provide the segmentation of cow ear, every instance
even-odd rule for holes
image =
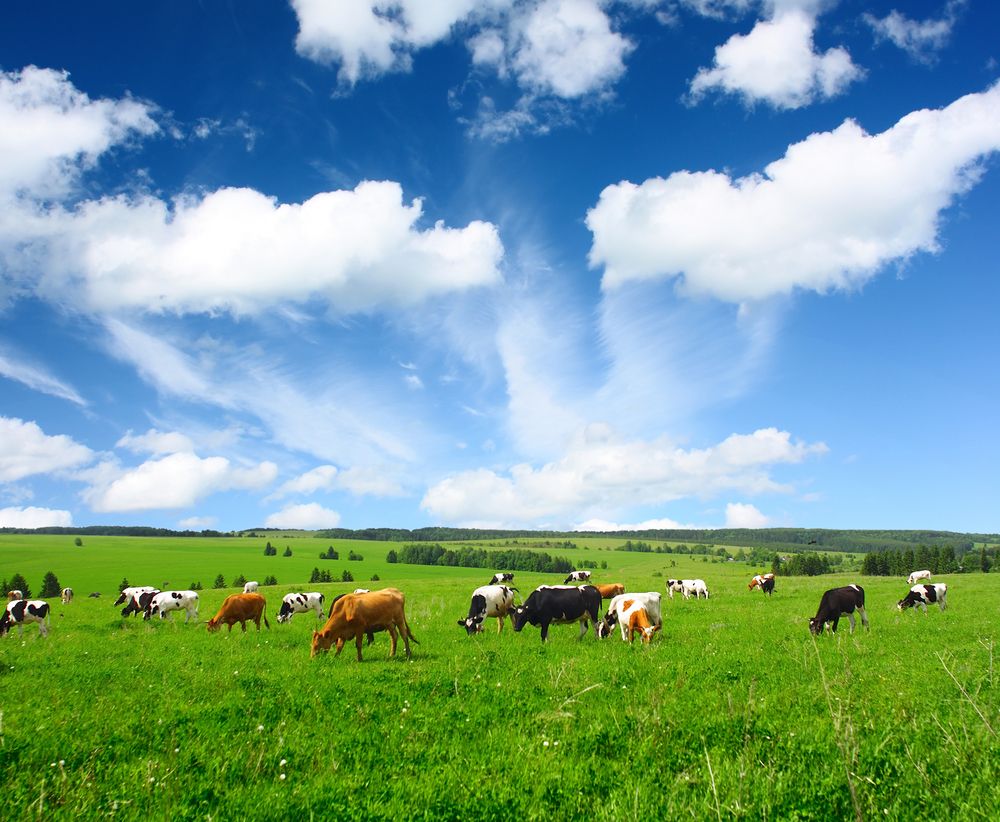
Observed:
[[[457,624],[460,626],[465,626],[466,624],[465,620],[459,619],[458,621],[457,619]]]

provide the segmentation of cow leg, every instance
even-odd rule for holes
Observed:
[[[861,618],[862,624],[866,630],[870,630],[869,624],[866,612],[864,607],[859,606],[857,610]]]
[[[541,640],[544,644],[547,638],[549,625],[549,622],[545,621],[541,624]]]
[[[583,639],[583,638],[587,632],[589,624],[587,618],[581,618],[580,621],[580,633],[578,637],[578,641]]]
[[[850,633],[853,634],[855,629],[855,620],[853,612],[846,613],[846,615],[849,621],[850,627]]]
[[[399,627],[399,631],[403,639],[405,655],[407,659],[411,659],[411,651],[409,643],[409,631],[404,616],[404,621]]]
[[[358,662],[362,662],[362,655],[363,633],[359,632],[356,636],[356,642],[357,658]]]
[[[336,642],[336,648],[335,657],[340,655],[345,643],[343,639],[338,639]],[[359,655],[360,657],[360,652]]]
[[[47,638],[48,629],[45,621],[43,619],[39,624],[40,635]]]
[[[242,632],[246,633],[247,629],[246,624],[246,620],[242,620],[240,621]]]
[[[497,633],[499,634],[503,631],[504,617],[505,616],[501,615],[496,619],[498,619],[497,623],[498,627]]]
[[[395,626],[391,621],[387,627],[390,637],[390,657],[395,657],[397,648],[397,634]]]
[[[834,634],[836,632],[839,622],[840,615],[839,614],[832,619],[831,630]]]
[[[924,614],[927,614],[928,612],[927,606],[926,602],[922,601],[918,603],[922,610]]]

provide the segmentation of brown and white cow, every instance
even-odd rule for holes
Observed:
[[[362,661],[362,640],[370,631],[385,630],[389,632],[391,645],[390,656],[396,656],[397,632],[402,636],[407,659],[411,656],[410,640],[419,645],[406,620],[404,610],[405,598],[402,592],[394,588],[387,588],[363,594],[344,594],[337,598],[332,607],[328,621],[321,631],[314,631],[311,646],[311,656],[315,657],[318,652],[329,650],[336,643],[336,655],[340,654],[346,642],[353,639],[356,644],[358,662]]]
[[[755,575],[751,580],[748,586],[748,590],[752,590],[756,587],[766,594],[771,595],[774,589],[775,581],[775,575],[771,573]]]
[[[248,594],[234,594],[227,597],[222,604],[217,614],[207,622],[207,630],[211,632],[218,631],[223,624],[227,625],[230,633],[234,624],[240,622],[243,632],[246,632],[246,625],[248,621],[255,623],[259,632],[262,617],[266,627],[270,628],[265,612],[266,600],[262,595],[254,593]]]
[[[19,600],[24,599],[24,595],[22,591],[18,589],[13,589],[8,591],[6,596],[8,601],[15,601]]]
[[[625,611],[628,621],[628,642],[632,644],[636,631],[640,633],[642,642],[646,644],[650,643],[654,634],[662,628],[662,624],[655,623],[651,620],[647,611],[641,604],[631,603],[626,603]]]
[[[615,583],[613,584],[596,584],[593,586],[597,588],[601,595],[602,599],[611,599],[616,596],[625,593],[625,586],[620,583]]]

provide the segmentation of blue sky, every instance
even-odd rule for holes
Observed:
[[[464,525],[538,528],[732,527],[933,528],[996,532],[1000,494],[998,222],[1000,218],[1000,12],[994,3],[954,0],[900,4],[843,0],[367,0],[224,3],[69,4],[44,1],[5,9],[0,53],[0,526],[117,524],[204,528]]]

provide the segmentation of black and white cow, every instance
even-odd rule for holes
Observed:
[[[155,588],[150,588],[149,590],[125,589],[138,591],[130,596],[121,612],[122,617],[126,617],[145,612],[155,596],[160,592]]]
[[[706,583],[701,579],[668,579],[666,585],[667,591],[671,599],[672,599],[675,592],[683,594],[684,599],[688,599],[693,596],[697,599],[703,597],[708,600],[709,594]]]
[[[510,572],[500,572],[493,575],[490,581],[489,585],[495,585],[514,581],[514,573]]]
[[[134,586],[122,589],[119,596],[112,605],[115,606],[123,604],[129,601],[134,595],[150,592],[157,592],[160,590],[152,586]]]
[[[602,600],[600,593],[593,585],[571,586],[562,586],[541,586],[531,593],[523,605],[514,609],[512,617],[515,632],[520,632],[527,623],[541,627],[541,641],[547,640],[549,625],[579,622],[581,627],[579,639],[586,634],[590,622],[595,623],[595,636]]]
[[[276,618],[278,623],[289,623],[295,614],[306,613],[313,611],[320,620],[324,617],[324,607],[325,595],[319,592],[310,592],[306,593],[290,593],[285,595]]]
[[[24,624],[32,622],[39,624],[39,631],[42,636],[47,636],[50,619],[50,608],[49,603],[43,600],[28,600],[22,599],[9,602],[0,620],[0,636],[5,635],[15,624],[18,628],[18,635],[22,634]]]
[[[182,591],[164,591],[154,595],[145,609],[144,619],[148,620],[157,615],[162,621],[168,613],[176,610],[185,612],[185,622],[198,619],[199,597],[196,591],[190,590]]]
[[[517,589],[503,585],[492,584],[485,586],[481,586],[473,591],[468,615],[465,619],[458,620],[458,625],[464,627],[469,635],[482,631],[485,619],[491,617],[498,618],[498,634],[502,631],[505,617],[511,614],[514,604],[514,593]]]
[[[590,580],[591,576],[591,571],[572,571],[564,582],[564,584],[572,582],[586,582]]]
[[[865,628],[870,629],[864,606],[864,590],[860,585],[852,584],[844,587],[828,590],[823,594],[816,616],[809,620],[810,630],[817,635],[822,633],[827,623],[832,623],[831,627],[832,631],[836,632],[840,617],[846,615],[850,623],[852,634],[855,627],[854,610],[858,612]]]
[[[921,584],[913,585],[907,595],[896,604],[900,611],[913,607],[921,607],[926,615],[928,604],[938,603],[940,611],[946,610],[947,604],[946,600],[947,586],[944,582],[935,584]]]
[[[74,595],[73,589],[69,587],[64,587],[61,591],[61,603],[66,604],[70,603],[73,599]]]

